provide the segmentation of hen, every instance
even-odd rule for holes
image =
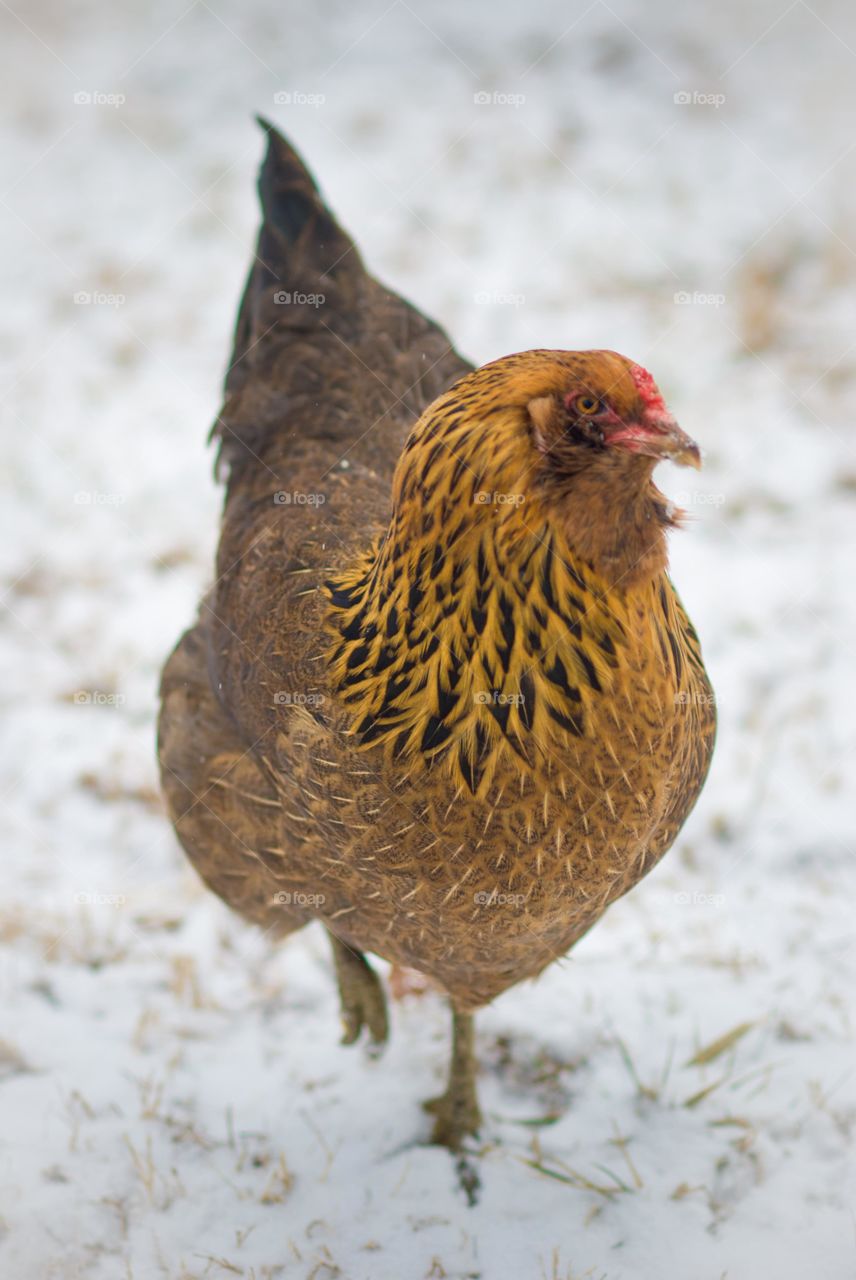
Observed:
[[[365,1029],[378,1042],[387,1036],[386,1002],[365,950],[428,975],[448,991],[453,1013],[452,1063],[446,1092],[434,1102],[434,1140],[455,1149],[479,1128],[471,1015],[477,1008],[560,957],[667,851],[695,802],[709,766],[715,712],[697,638],[667,575],[666,533],[676,516],[651,479],[659,459],[699,466],[699,450],[670,415],[649,373],[613,351],[529,351],[471,370],[435,325],[371,277],[287,141],[267,124],[268,150],[259,181],[264,222],[241,306],[223,409],[214,427],[228,481],[215,583],[164,669],[159,737],[163,787],[178,838],[204,881],[235,910],[278,937],[319,918],[330,934],[348,1043]]]

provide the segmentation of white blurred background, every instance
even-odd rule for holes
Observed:
[[[853,998],[856,431],[856,16],[845,0],[678,5],[634,0],[528,4],[233,0],[67,4],[5,0],[0,7],[7,107],[2,133],[2,582],[4,888],[0,908],[5,1023],[0,1031],[0,1127],[8,1147],[0,1209],[0,1269],[7,1275],[95,1280],[217,1277],[400,1280],[402,1276],[627,1280],[851,1278],[856,1269],[850,1141],[856,1118]],[[657,480],[692,517],[673,543],[673,576],[701,635],[719,703],[721,738],[705,795],[669,857],[539,984],[510,992],[480,1018],[483,1098],[489,1118],[479,1207],[466,1209],[447,1153],[427,1148],[417,1100],[435,1090],[446,1062],[446,1015],[435,993],[396,1002],[391,1046],[379,1062],[337,1047],[337,1004],[323,940],[310,929],[275,951],[201,889],[180,854],[157,799],[153,730],[158,669],[210,578],[220,498],[205,448],[257,222],[254,181],[263,146],[252,112],[267,114],[299,147],[374,272],[444,324],[464,354],[479,362],[530,346],[613,347],[647,365],[708,460],[699,476],[661,469]]]

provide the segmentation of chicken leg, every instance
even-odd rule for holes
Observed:
[[[473,1014],[460,1012],[452,1008],[452,1050],[449,1077],[446,1091],[440,1096],[425,1103],[424,1108],[436,1116],[432,1134],[432,1142],[455,1151],[460,1150],[464,1137],[478,1134],[482,1119],[477,1098],[475,1078],[474,1029]]]

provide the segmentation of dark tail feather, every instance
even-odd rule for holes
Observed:
[[[225,383],[227,397],[237,392],[253,366],[247,357],[273,328],[304,330],[319,322],[318,297],[323,297],[324,322],[338,328],[355,318],[353,308],[357,286],[366,273],[354,242],[341,228],[322,199],[314,179],[297,152],[269,121],[256,117],[268,138],[267,152],[259,174],[258,188],[262,212],[262,224],[239,312],[233,351]]]
[[[363,267],[352,241],[339,226],[321,199],[316,182],[296,152],[269,122],[257,116],[258,122],[268,135],[268,150],[259,175],[258,186],[264,221],[259,240],[259,257],[276,269],[277,262],[283,262],[283,248],[290,254],[297,245],[310,257],[305,266],[314,268],[320,276],[340,277]]]
[[[239,311],[232,356],[225,380],[225,403],[211,433],[220,443],[219,461],[239,469],[287,451],[286,428],[343,439],[367,430],[358,413],[342,414],[341,405],[360,403],[369,420],[415,419],[427,403],[471,367],[459,357],[440,328],[397,295],[382,287],[365,269],[357,249],[324,202],[314,180],[296,151],[270,123],[259,119],[269,142],[258,180],[263,222]],[[366,371],[378,364],[378,376]]]

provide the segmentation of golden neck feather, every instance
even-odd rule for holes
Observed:
[[[327,584],[334,641],[329,656],[334,682],[354,712],[353,730],[364,744],[382,744],[394,760],[413,767],[445,761],[456,783],[481,796],[489,789],[499,761],[511,752],[523,773],[549,769],[548,758],[586,734],[590,703],[611,686],[626,641],[630,603],[626,590],[617,588],[572,549],[548,492],[541,492],[520,448],[521,410],[479,402],[479,422],[490,431],[491,451],[486,465],[484,441],[474,440],[470,405],[460,389],[418,423],[400,460],[393,487],[394,512],[386,535],[349,570]],[[662,573],[649,573],[635,589],[653,595]]]

